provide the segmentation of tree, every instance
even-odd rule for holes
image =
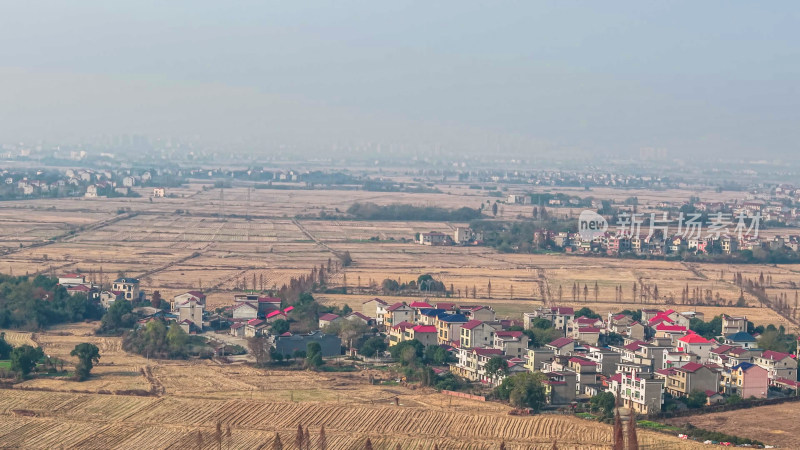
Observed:
[[[154,308],[158,309],[162,309],[162,298],[160,292],[161,291],[154,291],[152,295],[151,296],[151,306]]]
[[[5,333],[0,333],[0,360],[5,360],[10,358],[10,355],[13,349],[13,347],[5,341]]]
[[[135,321],[135,317],[132,313],[133,308],[132,303],[124,299],[118,299],[112,304],[103,316],[101,320],[101,331],[110,332],[120,329],[133,327]]]
[[[369,357],[373,357],[378,354],[386,350],[387,346],[386,342],[382,338],[378,337],[373,337],[368,339],[363,343],[359,349],[359,353],[365,356]],[[398,349],[401,351],[403,349]]]
[[[283,450],[283,446],[281,442],[279,434],[276,431],[275,437],[273,441],[272,450]]]
[[[758,340],[758,344],[759,348],[766,350],[770,350],[780,352],[786,352],[787,348],[786,344],[779,331],[771,330],[767,330],[760,336]]]
[[[390,355],[395,359],[400,359],[402,354],[403,350],[408,347],[413,347],[418,358],[423,357],[424,347],[422,343],[415,339],[411,339],[413,340],[404,341],[397,344],[389,348]]]
[[[610,392],[604,392],[594,396],[590,399],[590,403],[592,410],[602,412],[606,418],[611,418],[614,414],[615,403],[616,401],[614,394]]]
[[[498,377],[504,375],[508,373],[508,365],[502,357],[496,356],[489,359],[486,364],[485,367],[486,374],[491,377]]]
[[[688,407],[694,409],[703,407],[707,401],[707,396],[704,391],[695,390],[690,393],[686,398],[685,402]]]
[[[264,364],[270,360],[270,346],[268,342],[266,337],[252,337],[248,339],[248,344],[250,348],[251,352],[256,360],[256,364],[260,365]]]
[[[185,353],[185,348],[189,340],[189,336],[181,326],[176,323],[172,323],[169,327],[166,337],[169,351],[171,355],[179,355]]]
[[[44,355],[42,349],[38,347],[35,348],[29,345],[23,345],[13,349],[10,354],[11,366],[11,370],[17,373],[20,378],[24,378],[35,368],[36,364]]]
[[[639,450],[638,440],[636,428],[636,420],[635,413],[631,412],[628,423],[627,438],[627,450]]]
[[[544,375],[541,373],[535,373],[525,372],[506,377],[500,385],[494,391],[496,396],[501,399],[509,401],[513,407],[527,407],[537,411],[545,404],[545,390],[543,385]]]
[[[587,307],[583,307],[581,308],[575,312],[574,317],[585,317],[595,319],[599,319],[600,315],[596,313],[591,309]]]
[[[373,450],[373,447],[370,439],[368,437],[366,440],[364,449],[367,450]]]
[[[498,204],[496,203],[495,202],[492,206],[492,215],[496,217],[498,212]]]
[[[85,381],[89,376],[94,364],[99,363],[100,356],[98,347],[89,343],[82,343],[77,345],[70,353],[70,356],[78,357],[78,362],[75,369],[75,379],[78,381]]]
[[[304,432],[301,424],[298,424],[296,439],[295,443],[298,450],[302,450],[303,449],[304,437]]]
[[[425,348],[424,357],[425,361],[430,364],[439,365],[444,364],[447,360],[448,355],[446,350],[442,347],[437,345],[430,345]]]
[[[615,415],[613,430],[613,450],[625,450],[624,445],[624,437],[621,419],[620,414],[618,408]]]
[[[289,322],[283,319],[277,319],[271,324],[270,330],[271,334],[277,336],[285,333],[290,330],[290,326]]]
[[[499,449],[500,450],[506,450],[506,446],[504,441],[501,441],[501,443]]]
[[[311,342],[307,344],[306,357],[306,367],[315,369],[319,367],[324,363],[322,359],[322,352],[321,345],[317,342]]]

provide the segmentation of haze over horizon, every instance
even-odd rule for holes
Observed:
[[[78,141],[102,134],[136,133],[196,138],[203,142],[266,152],[281,144],[311,150],[362,142],[396,143],[409,149],[434,145],[456,151],[505,151],[526,156],[556,152],[625,154],[645,147],[666,148],[670,156],[745,156],[777,158],[798,154],[800,93],[799,4],[784,1],[765,4],[738,2],[503,2],[316,2],[312,3],[239,1],[235,5],[201,0],[190,2],[74,2],[52,1],[7,3],[0,28],[0,141]]]

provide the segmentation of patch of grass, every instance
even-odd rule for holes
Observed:
[[[596,420],[598,416],[596,416],[590,413],[577,413],[576,416],[584,419],[595,420]]]
[[[353,366],[348,365],[344,366],[331,366],[323,365],[318,370],[322,372],[354,372],[358,370]]]
[[[652,421],[643,420],[641,421],[637,421],[637,426],[638,426],[655,430],[664,431],[674,431],[676,432],[681,431],[681,428]]]
[[[10,370],[11,366],[11,361],[9,360],[0,360],[0,369],[5,369]]]

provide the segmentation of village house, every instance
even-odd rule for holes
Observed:
[[[545,347],[552,350],[556,355],[569,355],[574,351],[575,347],[575,342],[572,338],[564,337],[563,338],[559,338],[545,345]]]
[[[58,284],[65,287],[69,287],[74,286],[86,284],[86,280],[84,275],[82,275],[75,273],[68,273],[58,277]]]
[[[231,336],[238,337],[244,337],[245,326],[245,322],[236,322],[231,325],[229,333]]]
[[[688,396],[691,392],[696,391],[704,392],[708,390],[716,392],[719,390],[719,373],[702,364],[691,362],[685,364],[681,367],[672,369],[668,369],[669,373],[665,378],[665,386],[666,392],[676,397],[681,397]],[[655,376],[665,377],[658,371]]]
[[[623,373],[612,376],[610,390],[615,396],[619,394],[623,406],[631,409],[638,414],[647,415],[651,413],[660,412],[664,401],[664,380],[657,378],[652,375],[636,374],[621,374]]]
[[[730,316],[726,314],[722,314],[722,332],[723,336],[734,334],[740,332],[747,332],[747,320],[746,316]]]
[[[591,346],[589,346],[585,357],[596,364],[598,372],[605,376],[612,376],[616,371],[616,366],[620,361],[621,356],[619,352],[606,348]]]
[[[471,320],[461,325],[459,339],[460,344],[459,347],[468,349],[475,347],[479,348],[488,347],[493,344],[494,338],[495,328],[484,322],[477,320]]]
[[[153,197],[158,198],[164,198],[166,195],[166,189],[163,187],[157,187],[153,189]]]
[[[176,305],[178,313],[178,321],[181,322],[187,320],[194,324],[198,329],[202,330],[203,326],[203,318],[204,306],[195,298],[190,298]]]
[[[413,311],[412,321],[416,323],[419,319],[420,311],[423,309],[430,309],[434,307],[427,302],[417,301],[413,301],[409,306]]]
[[[111,305],[116,301],[120,299],[124,299],[122,292],[116,291],[101,291],[99,299],[102,307],[106,309],[110,308]]]
[[[797,363],[790,354],[773,351],[764,351],[761,355],[753,358],[753,363],[767,370],[770,381],[780,378],[795,380],[797,379]]]
[[[462,307],[461,310],[466,316],[472,320],[477,320],[485,322],[490,322],[495,321],[496,317],[495,311],[490,307],[479,305],[477,306],[470,306]]]
[[[425,347],[433,345],[437,345],[438,341],[437,336],[437,330],[435,326],[431,325],[417,325],[405,331],[408,340],[417,340]]]
[[[242,302],[235,305],[231,308],[232,318],[235,319],[249,320],[250,319],[257,318],[258,314],[258,308],[251,303]]]
[[[306,351],[309,343],[316,342],[320,344],[321,350],[321,356],[326,357],[339,356],[341,353],[341,341],[338,336],[325,334],[318,330],[305,334],[295,334],[287,333],[275,337],[275,349],[278,354],[293,356],[298,351]]]
[[[494,334],[493,348],[501,349],[505,355],[517,358],[523,358],[527,352],[529,337],[520,331],[496,331]]]
[[[573,330],[571,335],[573,339],[589,345],[597,345],[599,341],[600,332],[600,328],[595,327],[591,326],[586,326],[582,327],[578,327]]]
[[[431,309],[424,309],[420,310],[417,319],[417,323],[424,325],[436,325],[436,321],[439,315],[447,313],[444,309],[433,308]]]
[[[131,301],[137,301],[140,299],[139,280],[134,278],[123,277],[115,280],[112,285],[112,291],[117,291],[122,292],[125,299]]]
[[[724,337],[724,343],[732,346],[739,347],[747,349],[752,348],[756,348],[757,345],[755,337],[744,331],[741,331],[736,333],[728,335]]]
[[[384,301],[378,298],[373,298],[362,303],[362,313],[366,316],[370,317],[376,320],[376,324],[379,326],[383,325],[383,317],[386,312],[387,302]]]
[[[443,245],[447,245],[451,243],[451,239],[447,234],[440,232],[434,231],[429,232],[424,232],[419,234],[419,244],[432,246]]]
[[[767,398],[769,386],[769,380],[767,370],[757,365],[747,362],[743,362],[732,367],[728,370],[722,372],[721,386],[724,393],[728,395],[737,395],[744,399],[752,397],[757,398]]]
[[[244,330],[244,336],[249,338],[250,337],[254,337],[261,336],[267,334],[268,324],[264,320],[255,318],[257,319],[251,319],[246,322]]]
[[[555,353],[552,349],[544,348],[537,348],[533,349],[528,349],[524,359],[525,361],[524,367],[531,372],[542,371],[544,363],[551,361],[556,357]]]
[[[403,322],[413,322],[415,313],[412,308],[404,303],[398,302],[386,308],[383,317],[383,325],[388,328],[392,327],[395,324]]]
[[[543,383],[545,390],[545,395],[546,403],[553,406],[564,405],[569,405],[575,400],[576,396],[577,374],[571,371],[561,371],[559,372],[552,372],[546,373],[547,378]]]
[[[414,327],[414,324],[406,321],[403,321],[395,325],[388,329],[389,343],[387,344],[391,347],[407,340],[406,331]]]
[[[714,342],[692,332],[683,337],[679,338],[675,348],[679,351],[685,351],[699,356],[702,361],[707,361],[709,357],[711,349],[715,346]]]
[[[191,299],[193,299],[201,305],[205,306],[206,302],[206,295],[199,291],[188,291],[188,292],[174,296],[170,303],[170,308],[172,311],[176,311],[176,305],[177,305]]]
[[[367,316],[359,312],[354,311],[344,316],[344,319],[353,322],[360,322],[366,325],[372,325],[375,323],[375,319]]]
[[[579,357],[573,357],[568,360],[568,369],[577,374],[576,375],[576,394],[580,394],[586,386],[598,384],[598,377],[597,364],[593,361]]]
[[[331,324],[342,319],[341,317],[335,314],[330,313],[327,313],[319,315],[318,320],[318,326],[320,329],[326,327]]]
[[[531,313],[524,313],[523,317],[523,321],[525,329],[529,329],[533,327],[533,319],[538,318],[542,318],[550,321],[555,329],[566,330],[568,322],[574,318],[574,310],[570,307],[544,307],[546,308],[541,308]]]
[[[459,339],[461,326],[469,321],[464,314],[453,314],[441,313],[436,320],[436,325],[438,333],[439,344],[448,344]]]
[[[488,348],[481,348],[463,349],[459,348],[457,351],[457,363],[451,364],[450,369],[452,373],[472,381],[489,381],[485,369],[486,364],[492,357],[502,357],[502,351],[498,349]]]

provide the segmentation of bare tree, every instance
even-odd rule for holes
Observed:
[[[273,441],[272,450],[283,450],[283,446],[278,433],[276,431],[275,437]]]
[[[320,430],[318,446],[319,450],[327,450],[327,446],[325,430],[324,425],[322,425]]]

